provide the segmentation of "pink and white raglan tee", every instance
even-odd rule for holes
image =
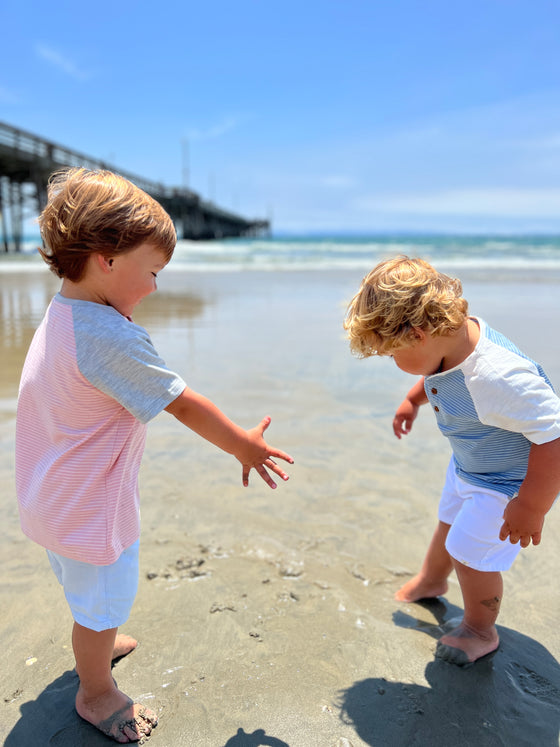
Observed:
[[[63,297],[58,293],[53,299],[30,345],[21,377],[16,428],[16,485],[22,529],[27,536],[42,546],[63,556],[97,565],[112,564],[123,551],[138,539],[140,531],[138,473],[144,448],[147,423],[180,395],[186,385],[178,375],[169,370],[154,348],[147,332],[109,306]]]

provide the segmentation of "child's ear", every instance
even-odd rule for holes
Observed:
[[[425,331],[422,328],[418,327],[414,327],[413,329],[414,333],[414,337],[416,341],[421,342],[425,340],[427,336]]]
[[[99,253],[95,255],[97,262],[103,273],[107,273],[112,271],[113,258],[109,258]]]

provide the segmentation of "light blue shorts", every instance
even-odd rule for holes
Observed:
[[[498,534],[503,524],[503,513],[511,498],[503,493],[470,484],[458,477],[455,471],[453,458],[449,465],[437,515],[441,522],[451,525],[446,542],[446,549],[453,558],[465,565],[484,572],[504,571],[510,568],[520,550],[520,543],[512,544],[509,540],[501,541]]]
[[[138,587],[138,573],[139,539],[125,550],[115,562],[109,565],[99,566],[67,558],[46,550],[51,566],[64,590],[65,595],[75,621],[82,626],[97,632],[118,627],[128,619]]]

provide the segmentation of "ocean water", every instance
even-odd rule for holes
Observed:
[[[366,270],[385,258],[398,255],[421,256],[437,266],[457,270],[529,270],[533,272],[560,271],[560,237],[510,237],[410,236],[355,237],[293,237],[205,242],[179,241],[172,264],[177,269],[301,270]]]
[[[492,272],[521,270],[546,275],[560,273],[560,236],[468,236],[384,235],[370,237],[338,236],[334,237],[302,236],[220,240],[199,242],[179,241],[170,268],[189,271],[284,270],[366,270],[385,258],[402,254],[423,257],[441,269],[460,270],[475,270]],[[38,243],[37,239],[27,242],[23,254],[4,256],[0,265],[0,271],[6,271],[10,268],[20,269],[35,261],[41,261],[35,250]]]

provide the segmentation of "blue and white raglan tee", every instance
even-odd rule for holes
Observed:
[[[459,365],[447,371],[424,377],[424,386],[426,394],[436,416],[439,429],[449,440],[452,448],[457,475],[470,484],[495,490],[511,497],[517,493],[526,473],[531,444],[544,444],[560,437],[560,401],[542,367],[525,355],[507,338],[491,328],[482,319],[476,319],[480,329],[480,338],[473,352]]]

